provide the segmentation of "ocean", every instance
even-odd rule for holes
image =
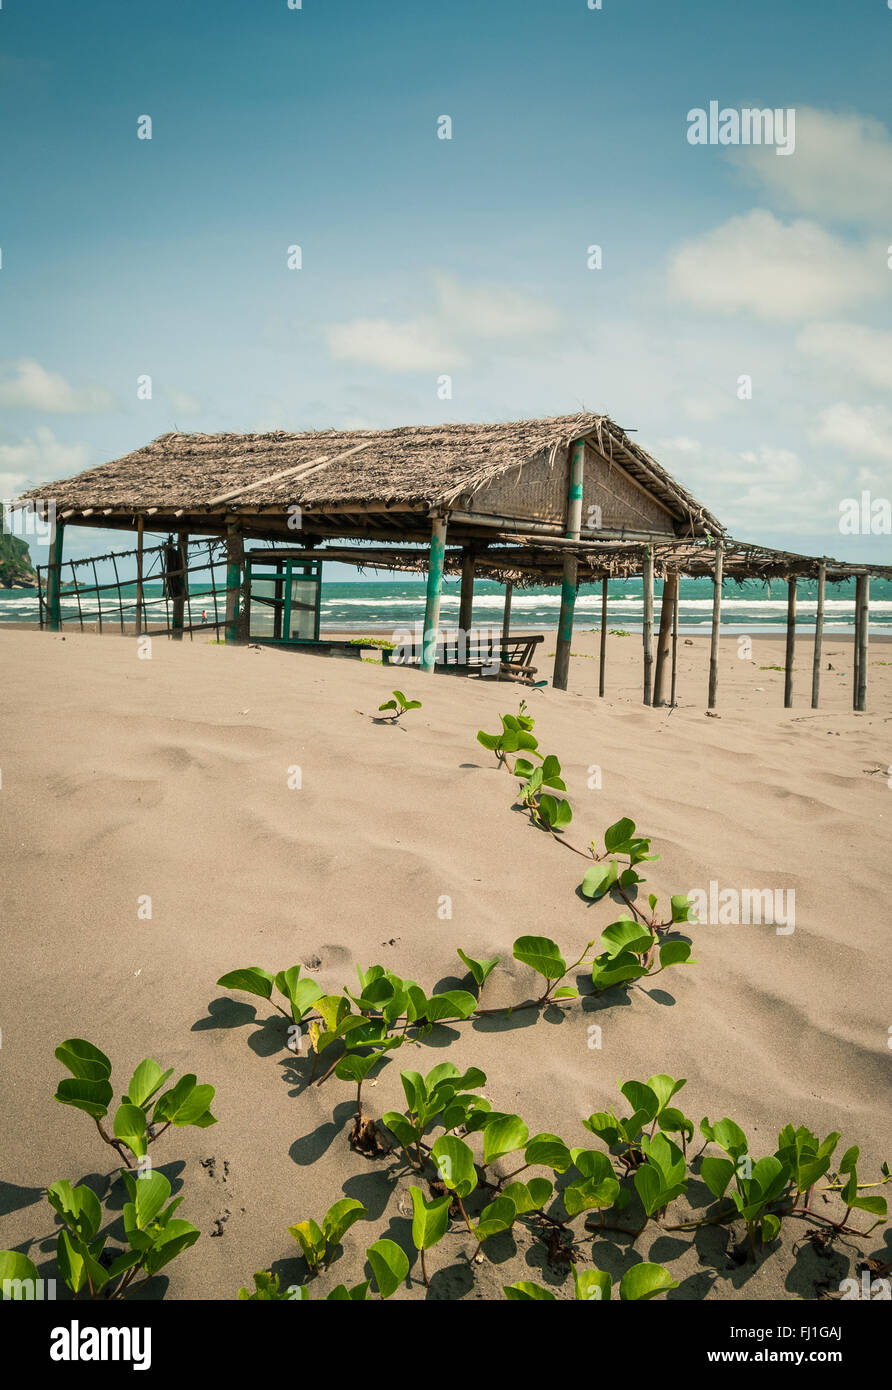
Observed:
[[[322,584],[321,632],[344,630],[384,633],[422,622],[424,610],[424,581],[400,579],[377,581],[359,580],[348,582],[331,582]],[[728,632],[783,631],[786,617],[786,585],[778,580],[769,585],[750,580],[741,585],[725,581],[721,629]],[[513,591],[511,630],[517,632],[557,628],[560,603],[559,589],[539,587]],[[679,600],[679,627],[689,632],[711,630],[712,583],[708,578],[681,578]],[[643,603],[640,580],[618,580],[610,582],[608,598],[608,625],[630,631],[641,631]],[[828,586],[825,607],[825,630],[832,632],[851,632],[854,626],[854,579]],[[38,623],[38,603],[36,591],[0,589],[0,623]],[[475,586],[474,625],[501,624],[505,588],[493,580],[479,580]],[[871,584],[870,631],[877,635],[892,635],[892,580],[874,579]],[[575,619],[578,629],[599,627],[601,607],[600,585],[580,586]],[[816,581],[798,581],[798,627],[807,632],[814,622]],[[441,628],[456,626],[459,606],[459,580],[451,579],[445,582],[441,608]],[[191,618],[199,623],[203,609],[213,617],[209,588],[195,588],[191,596]],[[145,592],[148,615],[164,619],[164,600],[158,584],[148,583]],[[110,591],[102,596],[103,615],[112,631],[117,620],[117,600]],[[95,596],[82,592],[81,607],[85,621],[94,623],[97,615]],[[70,593],[62,591],[63,620],[77,620],[77,604]],[[121,585],[129,610],[124,612],[126,621],[132,622],[135,585]],[[657,582],[655,610],[659,620],[661,583]]]

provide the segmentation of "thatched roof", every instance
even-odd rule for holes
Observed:
[[[544,455],[552,461],[571,442],[584,437],[608,459],[657,497],[683,527],[720,534],[721,524],[606,415],[587,414],[493,424],[421,426],[392,429],[250,434],[166,434],[122,458],[67,479],[49,483],[26,494],[27,498],[53,497],[59,510],[81,513],[86,509],[140,512],[148,509],[222,512],[298,505],[308,508],[370,504],[448,506],[516,467]]]

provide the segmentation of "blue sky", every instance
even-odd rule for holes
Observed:
[[[892,251],[892,105],[889,100],[892,12],[884,0],[670,4],[647,0],[574,0],[431,3],[307,0],[295,11],[283,0],[122,6],[119,0],[6,0],[0,13],[0,249],[0,496],[107,461],[168,430],[291,429],[515,418],[587,409],[608,411],[743,538],[850,558],[890,559],[890,536],[840,536],[839,502],[864,490],[888,498],[892,489]],[[796,152],[688,144],[686,114],[714,99],[724,106],[796,109]],[[70,530],[68,554],[131,544],[126,536]],[[153,400],[137,400],[139,375],[152,375]],[[136,139],[139,116],[152,116],[152,141]],[[287,269],[287,247],[302,246],[302,270]],[[603,269],[587,268],[589,245],[602,246]],[[439,116],[452,117],[452,140],[437,139]],[[740,376],[752,376],[752,399],[738,399]],[[452,377],[451,400],[436,393],[442,374]]]

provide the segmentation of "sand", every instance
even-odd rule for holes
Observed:
[[[351,1088],[334,1078],[308,1089],[308,1063],[287,1051],[284,1022],[268,1005],[215,987],[224,971],[254,963],[275,971],[301,961],[327,991],[356,987],[355,963],[380,962],[430,989],[464,977],[455,949],[504,958],[485,989],[489,1006],[529,997],[535,979],[510,956],[518,934],[552,935],[572,960],[619,912],[613,903],[588,904],[575,893],[585,866],[511,808],[515,783],[474,740],[526,693],[542,748],[560,756],[575,814],[569,836],[582,846],[628,814],[663,857],[648,870],[648,886],[662,898],[698,887],[795,889],[795,931],[779,935],[772,925],[692,926],[697,966],[668,972],[652,984],[555,1009],[435,1029],[422,1043],[405,1046],[365,1089],[371,1114],[402,1106],[399,1068],[426,1071],[445,1058],[484,1069],[491,1102],[576,1145],[599,1146],[580,1120],[621,1100],[615,1083],[663,1071],[688,1080],[677,1101],[694,1120],[731,1115],[747,1130],[755,1153],[774,1152],[778,1129],[790,1120],[862,1145],[861,1179],[872,1179],[891,1152],[889,966],[890,834],[892,750],[892,644],[873,642],[869,713],[851,713],[851,640],[830,635],[825,642],[825,709],[810,710],[810,642],[801,643],[794,710],[782,707],[781,643],[756,635],[751,661],[739,658],[737,637],[723,639],[718,718],[705,717],[706,651],[702,639],[680,640],[679,708],[653,711],[640,705],[640,637],[610,638],[607,700],[598,700],[594,636],[578,634],[568,693],[443,677],[281,651],[156,641],[149,661],[129,638],[2,631],[0,709],[3,958],[0,1248],[21,1247],[49,1274],[54,1222],[40,1190],[58,1177],[102,1186],[115,1167],[88,1117],[51,1099],[63,1071],[52,1051],[67,1036],[86,1036],[112,1057],[117,1096],[144,1055],[216,1085],[214,1128],[169,1130],[151,1154],[186,1197],[180,1213],[204,1232],[198,1244],[168,1268],[167,1298],[233,1298],[255,1269],[274,1268],[285,1284],[302,1280],[303,1265],[287,1227],[350,1195],[365,1203],[369,1221],[354,1227],[318,1289],[361,1278],[364,1248],[384,1233],[409,1248],[409,1177],[395,1157],[369,1161],[350,1150]],[[852,1272],[861,1252],[888,1262],[891,1240],[881,1227],[860,1245],[845,1237],[825,1256],[811,1246],[806,1222],[789,1221],[779,1247],[752,1266],[730,1253],[741,1232],[706,1228],[695,1239],[650,1227],[634,1248],[616,1232],[587,1238],[584,1256],[617,1275],[642,1256],[671,1264],[681,1298],[811,1298]],[[573,1284],[525,1230],[491,1240],[475,1263],[475,1245],[457,1226],[429,1256],[430,1292],[415,1267],[402,1297],[500,1297],[503,1283],[532,1277],[567,1297]],[[424,703],[400,728],[368,718],[395,683]],[[151,896],[151,921],[137,916],[142,897]],[[288,788],[293,766],[302,768],[302,788]],[[691,1183],[699,1213],[706,1189]]]

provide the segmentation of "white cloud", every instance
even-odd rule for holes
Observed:
[[[434,304],[427,310],[405,321],[386,318],[359,318],[340,324],[327,325],[324,329],[330,352],[335,359],[360,362],[394,372],[445,371],[470,365],[476,343],[486,340],[506,341],[516,348],[524,339],[541,338],[556,331],[562,316],[552,306],[525,291],[510,285],[465,283],[450,275],[434,275]]]
[[[40,426],[31,437],[26,437],[16,444],[0,444],[0,495],[10,498],[51,478],[68,476],[84,470],[88,465],[88,450],[84,444],[66,444],[58,440],[49,428]]]
[[[789,320],[836,310],[887,288],[889,274],[884,257],[861,245],[850,245],[811,222],[799,219],[788,226],[766,210],[758,209],[732,218],[705,234],[680,245],[668,268],[672,292],[700,309],[731,313],[744,309],[768,320]]]
[[[19,360],[14,364],[16,375],[0,382],[0,405],[13,409],[29,409],[47,413],[98,413],[113,409],[114,402],[110,394],[101,388],[74,388],[61,374],[48,371],[35,360],[26,358]]]
[[[796,108],[796,146],[793,155],[778,160],[773,148],[753,146],[733,150],[732,158],[778,205],[834,221],[879,223],[885,227],[892,218],[892,139],[887,128],[876,118],[855,114],[839,114],[807,107]]]
[[[823,360],[832,365],[836,374],[854,376],[871,387],[892,391],[892,332],[847,322],[825,323],[808,324],[798,335],[796,346],[800,352]]]
[[[892,410],[882,405],[854,407],[844,402],[839,402],[822,411],[817,424],[810,437],[814,443],[831,445],[852,454],[892,462]]]
[[[165,393],[175,412],[183,416],[193,416],[201,414],[203,410],[202,403],[195,397],[184,391],[173,389]]]

